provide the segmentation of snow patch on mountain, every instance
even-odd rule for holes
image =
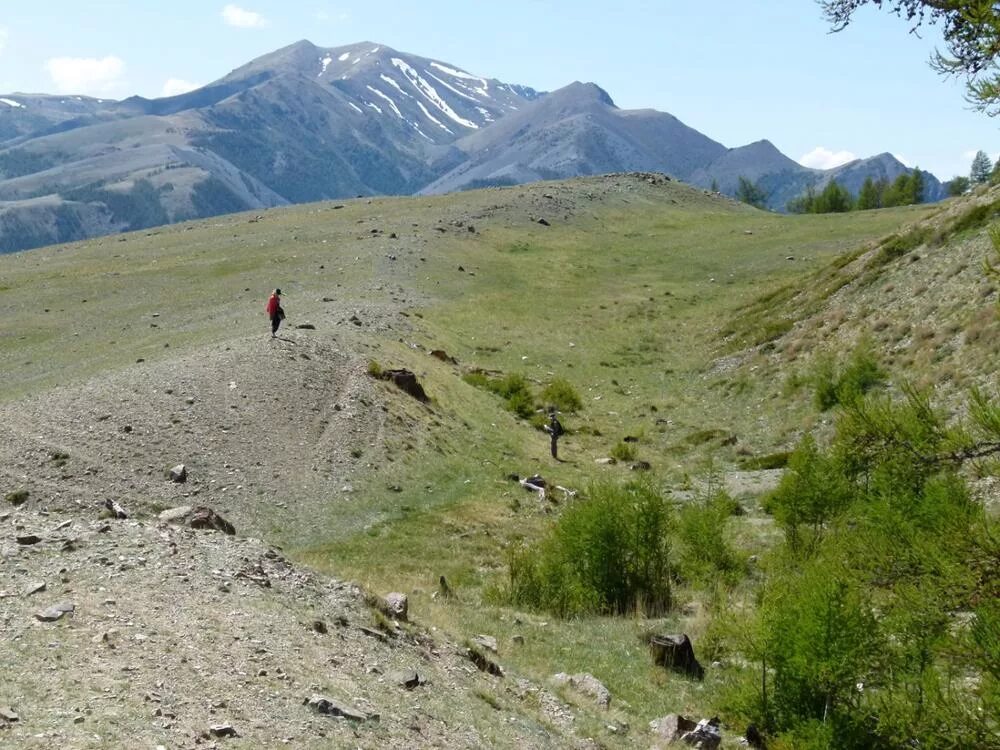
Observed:
[[[472,96],[459,90],[440,78],[432,74],[428,73],[429,77],[436,81],[459,96],[478,104],[479,100]]]
[[[371,108],[380,114],[384,114],[382,110],[378,105],[367,101],[362,102],[367,106]]]
[[[322,69],[316,77],[321,77],[326,71],[329,66],[333,61],[330,56],[326,56],[320,60],[322,65]]]
[[[380,74],[380,78],[389,85],[396,89],[400,94],[407,97],[412,99],[414,97],[412,95],[403,90],[401,86],[392,78],[384,74]]]
[[[13,108],[26,108],[24,105],[11,99],[5,98],[0,98],[0,102],[9,106]]]
[[[459,116],[440,96],[431,84],[421,77],[417,71],[401,59],[395,57],[390,59],[394,66],[398,68],[414,87],[438,109],[449,118],[462,126],[477,130],[479,126],[475,123]]]
[[[393,99],[380,90],[370,85],[367,85],[368,90],[385,100],[396,115],[401,119],[405,119]]]
[[[484,96],[489,96],[488,91],[489,85],[486,79],[450,67],[434,61],[429,64],[444,73],[453,77],[478,82],[482,85],[473,89]]]
[[[350,56],[350,52],[343,52],[338,58],[339,61],[342,62],[346,61]]]
[[[363,110],[360,109],[357,105],[352,102],[348,102],[348,104],[360,114],[363,114]]]
[[[434,117],[427,109],[423,103],[418,100],[417,104],[423,112],[425,116],[444,130],[450,134],[454,135],[453,131],[452,131],[439,120]]]

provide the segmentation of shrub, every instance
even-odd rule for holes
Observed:
[[[812,376],[814,391],[814,402],[819,411],[825,411],[837,405],[844,405],[854,402],[874,388],[884,383],[886,374],[881,368],[869,342],[863,340],[857,346],[844,368],[839,372],[832,359],[824,356],[818,360]]]
[[[566,379],[556,378],[543,389],[540,395],[540,400],[544,403],[553,406],[560,411],[568,413],[578,412],[582,407],[582,400],[574,388]]]
[[[719,493],[714,497],[684,506],[680,511],[677,527],[677,537],[680,543],[678,566],[680,577],[685,581],[710,585],[721,578],[726,583],[736,583],[744,564],[725,539],[725,530],[727,519],[734,514],[734,500],[724,493]]]
[[[29,491],[25,489],[20,489],[7,493],[5,496],[5,501],[10,504],[15,505],[21,505],[27,501],[29,497]]]
[[[370,360],[367,366],[367,371],[368,375],[374,378],[378,379],[382,378],[383,370],[380,364],[376,361]]]
[[[647,482],[632,482],[621,486],[605,483],[591,486],[586,497],[568,508],[540,543],[515,549],[509,559],[509,598],[513,603],[550,612],[562,618],[588,614],[623,614],[640,610],[650,615],[662,614],[670,607],[671,599],[668,531],[670,524],[669,509],[661,495]]]
[[[623,441],[619,441],[610,451],[610,455],[618,461],[625,462],[634,461],[637,457],[637,449],[633,443],[627,443]]]

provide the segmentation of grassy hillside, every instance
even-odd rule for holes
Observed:
[[[972,217],[973,203],[825,215],[777,216],[654,177],[632,174],[473,192],[437,198],[377,199],[310,205],[236,216],[0,257],[0,354],[7,364],[0,399],[7,414],[42,414],[46,400],[61,410],[112,408],[119,393],[123,419],[170,420],[213,447],[197,461],[206,473],[234,466],[252,480],[227,492],[205,485],[203,499],[220,504],[241,528],[281,545],[293,558],[377,592],[407,591],[413,620],[460,640],[484,633],[496,636],[503,666],[542,685],[556,672],[595,674],[613,694],[611,713],[593,713],[577,695],[558,689],[560,697],[584,708],[573,732],[611,747],[649,746],[645,723],[663,714],[711,715],[736,670],[720,612],[749,603],[755,574],[735,585],[680,582],[666,617],[586,617],[568,620],[512,608],[503,597],[509,550],[518,543],[534,544],[572,501],[557,490],[543,502],[507,478],[536,473],[583,496],[594,481],[634,479],[633,461],[648,461],[650,482],[676,506],[703,502],[725,487],[746,513],[726,523],[726,538],[742,560],[765,553],[781,536],[756,499],[778,480],[764,459],[792,450],[803,433],[830,420],[813,405],[809,381],[819,358],[847,353],[867,331],[892,375],[955,387],[989,383],[995,293],[980,273],[989,208]],[[491,376],[522,375],[541,408],[543,387],[562,378],[581,396],[582,408],[564,415],[559,462],[548,457],[548,436],[465,376],[474,371]],[[700,683],[653,668],[640,636],[653,631],[690,633],[702,662],[723,661]],[[200,418],[141,395],[184,380],[219,404]],[[431,400],[425,406],[363,372],[399,367],[415,371]],[[151,441],[133,455],[108,443],[106,476],[131,475],[131,463],[164,462]],[[269,341],[262,303],[275,285],[284,290],[288,330],[279,342]],[[240,434],[227,415],[226,383],[237,383],[249,415]],[[72,456],[85,428],[63,413],[60,440]],[[524,704],[511,688],[489,694],[502,714]],[[134,484],[135,504],[159,502],[162,487]],[[183,450],[182,435],[162,439],[157,449]],[[280,443],[277,455],[256,444],[255,433]],[[608,466],[596,460],[632,452],[632,458]],[[226,428],[210,434],[201,418]],[[440,595],[441,575],[455,596]],[[454,362],[429,355],[442,349]]]

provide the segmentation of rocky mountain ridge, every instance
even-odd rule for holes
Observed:
[[[769,207],[782,211],[789,198],[844,173],[850,190],[866,176],[897,175],[907,168],[887,155],[824,172],[801,167],[765,141],[730,150],[669,114],[650,110],[621,110],[596,84],[576,82],[546,95],[527,87],[472,74],[452,64],[401,52],[371,41],[327,49],[302,40],[250,62],[200,89],[176,96],[151,100],[136,96],[118,102],[85,97],[12,94],[0,98],[0,253],[224,213],[360,195],[432,193],[622,171],[659,171],[708,189],[714,182],[723,193],[734,194],[739,175],[759,182],[769,197]],[[927,200],[942,198],[940,183],[927,174]]]

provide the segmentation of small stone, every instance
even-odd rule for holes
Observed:
[[[610,707],[611,695],[606,686],[589,673],[582,673],[570,676],[564,673],[560,673],[553,676],[553,681],[558,684],[567,685],[582,694],[592,698],[599,707],[606,710]]]
[[[41,537],[35,534],[26,534],[22,535],[17,535],[16,538],[17,543],[23,545],[27,546],[36,544],[43,540]]]
[[[43,581],[40,581],[29,584],[24,593],[25,596],[30,596],[34,594],[42,592],[46,590],[46,583]]]
[[[0,706],[0,719],[9,723],[13,723],[19,721],[19,715],[7,706]]]
[[[612,457],[606,457],[602,458],[595,459],[595,463],[599,465],[613,465],[617,463],[616,459]]]
[[[312,629],[316,632],[321,634],[325,634],[329,631],[324,621],[317,619],[312,623]]]
[[[525,644],[525,639],[523,635],[518,634],[512,637],[512,642],[517,645],[522,646]]]
[[[209,726],[209,731],[211,735],[219,738],[232,737],[237,737],[238,735],[236,729],[230,724],[214,724]]]
[[[75,604],[71,602],[62,602],[46,609],[35,614],[35,618],[43,622],[52,622],[60,620],[65,615],[75,611]]]
[[[183,464],[178,464],[169,470],[168,476],[171,481],[175,483],[185,483],[188,476],[186,466]]]

